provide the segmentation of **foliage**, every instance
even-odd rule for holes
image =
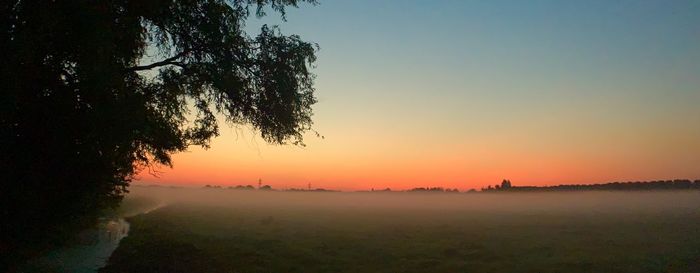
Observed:
[[[407,191],[410,192],[452,192],[457,193],[460,191],[457,189],[453,189],[438,187],[417,187],[419,188],[414,188]]]
[[[191,144],[208,147],[210,139],[218,135],[217,112],[230,124],[247,124],[258,130],[263,138],[271,143],[303,145],[302,134],[310,129],[314,96],[312,68],[317,47],[295,35],[285,36],[274,26],[263,26],[255,37],[245,33],[245,22],[250,15],[263,16],[268,8],[285,15],[285,7],[315,0],[195,0],[27,1],[11,0],[0,3],[0,74],[4,82],[0,99],[0,178],[3,182],[0,191],[2,222],[0,249],[3,260],[0,269],[49,245],[61,242],[65,235],[92,223],[102,209],[115,206],[127,190],[128,183],[139,170],[158,164],[172,165],[170,154],[186,150]]]

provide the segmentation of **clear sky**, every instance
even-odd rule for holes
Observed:
[[[190,152],[174,155],[174,169],[162,168],[158,178],[143,173],[140,179],[146,183],[179,184],[256,184],[259,178],[276,188],[311,186],[346,190],[390,187],[395,190],[423,186],[439,186],[462,189],[477,188],[508,178],[516,185],[532,185],[682,178],[700,179],[700,1],[592,1],[499,1],[321,0],[321,5],[288,10],[288,21],[281,24],[274,12],[249,24],[251,30],[264,23],[280,24],[282,31],[319,44],[316,87],[315,128],[325,139],[308,134],[305,147],[268,145],[247,128],[222,128],[222,135],[213,142],[210,151],[193,147]]]

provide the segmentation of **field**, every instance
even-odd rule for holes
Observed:
[[[622,193],[549,193],[487,194],[335,193],[245,192],[229,190],[178,190],[161,190],[156,194],[149,194],[168,201],[168,205],[149,213],[128,218],[132,229],[101,272],[700,272],[700,192]]]

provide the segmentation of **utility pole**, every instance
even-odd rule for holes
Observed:
[[[258,184],[258,189],[261,189],[261,180],[259,177]]]
[[[309,181],[308,186],[308,190],[311,191],[311,184]]]

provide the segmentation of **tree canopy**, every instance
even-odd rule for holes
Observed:
[[[315,4],[315,0],[108,0],[104,1],[84,0],[59,1],[11,0],[0,3],[0,72],[3,82],[0,103],[0,167],[2,214],[0,250],[4,265],[9,265],[61,241],[67,234],[92,223],[103,209],[115,206],[126,192],[128,184],[138,171],[155,164],[172,165],[171,154],[185,150],[192,145],[208,147],[210,139],[218,135],[218,116],[223,116],[228,124],[247,124],[256,129],[267,142],[303,145],[303,133],[311,129],[312,106],[315,102],[313,65],[318,47],[296,35],[284,35],[278,27],[264,25],[257,33],[247,34],[245,23],[250,16],[264,16],[270,9],[285,18],[285,7],[296,7],[301,1]]]

